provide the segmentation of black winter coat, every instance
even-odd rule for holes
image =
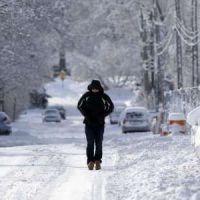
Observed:
[[[85,118],[83,122],[89,125],[100,126],[105,124],[105,117],[111,113],[113,111],[114,107],[114,106],[109,96],[103,92],[94,93],[90,91],[88,91],[81,97],[78,103],[78,106],[77,106],[80,111]]]

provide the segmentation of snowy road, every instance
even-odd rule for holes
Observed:
[[[82,117],[77,116],[73,116],[62,122],[62,124],[42,124],[41,111],[38,110],[32,111],[22,117],[15,125],[16,132],[10,137],[2,137],[1,143],[3,147],[7,145],[14,147],[5,147],[0,149],[1,162],[0,183],[0,192],[1,200],[16,200],[39,199],[50,199],[54,200],[71,199],[75,200],[81,199],[85,200],[89,199],[104,199],[105,191],[105,181],[112,171],[115,164],[117,153],[115,149],[105,149],[104,169],[101,171],[96,171],[92,172],[88,170],[86,166],[85,147],[85,137],[83,131]],[[23,137],[28,129],[27,135],[23,142]],[[20,141],[23,146],[15,147],[15,145],[20,145]],[[23,133],[21,137],[19,129]]]
[[[16,132],[12,137],[13,147],[0,148],[1,163],[0,178],[0,192],[1,200],[37,200],[41,199],[60,200],[64,199],[83,200],[103,200],[108,199],[117,200],[140,199],[144,200],[149,199],[154,200],[199,199],[198,194],[200,190],[200,167],[197,159],[190,144],[190,136],[185,136],[163,137],[155,136],[150,133],[138,133],[123,135],[118,126],[107,125],[104,142],[104,152],[103,169],[100,171],[89,171],[86,166],[85,149],[85,138],[83,131],[82,118],[75,115],[70,117],[60,125],[56,124],[41,124],[41,112],[37,110],[28,113],[21,118],[16,125]],[[20,135],[19,128],[25,132],[29,130],[28,134],[23,143]],[[9,137],[2,137],[1,143],[5,145]],[[16,147],[15,144],[19,145],[20,141],[26,146],[20,146]]]
[[[63,91],[59,93],[60,83],[56,83],[50,90],[57,95],[57,99],[52,100],[57,101],[68,102],[67,108],[68,112],[67,116],[67,120],[54,124],[42,123],[42,115],[41,110],[31,110],[23,114],[18,121],[13,124],[14,128],[14,133],[8,137],[0,136],[0,200],[200,200],[200,163],[196,156],[190,143],[190,135],[161,137],[150,133],[138,133],[122,134],[120,129],[116,124],[114,126],[107,124],[104,139],[104,154],[102,167],[102,171],[90,171],[87,169],[85,151],[86,144],[82,119],[74,106],[83,90],[87,86],[82,87],[78,84],[68,81],[64,86],[68,93],[68,97],[63,96]]]

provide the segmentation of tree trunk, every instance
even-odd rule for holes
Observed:
[[[149,73],[148,71],[150,67],[149,68],[149,63],[148,58],[149,60],[148,48],[149,50],[148,38],[147,27],[146,22],[143,15],[142,8],[141,10],[141,16],[140,14],[141,22],[141,28],[140,37],[142,41],[143,44],[142,49],[141,55],[143,63],[143,70],[142,68],[143,74],[143,79],[145,94],[148,95],[150,93],[151,89],[149,86],[150,86],[149,81],[150,83],[149,78]]]
[[[157,55],[157,48],[155,47],[156,48],[155,53],[155,59],[156,77],[156,81],[155,85],[156,89],[155,91],[156,95],[156,105],[158,105],[163,102],[164,88],[163,89],[164,75],[163,64],[161,61],[161,55]],[[154,21],[162,21],[163,19],[162,11],[159,4],[158,0],[154,0],[153,2],[154,8]],[[161,41],[161,36],[160,38],[161,31],[160,26],[156,24],[155,25],[155,45],[159,44]]]
[[[198,35],[196,38],[195,36],[198,32],[198,24],[197,9],[198,3],[197,5],[197,0],[192,0],[192,31],[195,38],[193,41],[196,45],[192,46],[192,85],[193,87],[198,86],[200,82],[199,74],[199,70],[198,53]]]

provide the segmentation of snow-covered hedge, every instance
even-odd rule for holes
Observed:
[[[187,122],[191,125],[191,129],[192,143],[193,144],[198,155],[199,157],[200,155],[200,107],[198,107],[196,108],[190,112],[187,116]]]

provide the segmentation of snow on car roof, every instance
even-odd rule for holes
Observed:
[[[48,109],[44,111],[46,112],[44,113],[49,112],[58,112],[58,110],[56,109]]]
[[[51,104],[50,106],[49,104],[49,108],[58,107],[65,107],[63,105],[57,104]]]
[[[0,112],[0,116],[4,116],[8,117],[6,113],[1,111]]]
[[[0,120],[2,120],[6,117],[8,119],[9,119],[8,115],[4,112],[0,111]]]
[[[185,117],[184,113],[169,113],[168,120],[185,120]]]
[[[64,106],[60,105],[50,105],[52,106],[48,106],[47,109],[65,109]]]
[[[126,114],[130,112],[130,113],[133,112],[137,112],[148,113],[148,110],[146,108],[142,107],[128,107],[121,113],[120,118],[121,120],[125,118]]]
[[[149,111],[145,108],[143,107],[129,107],[125,109],[125,112],[135,112],[136,111],[145,112]]]

